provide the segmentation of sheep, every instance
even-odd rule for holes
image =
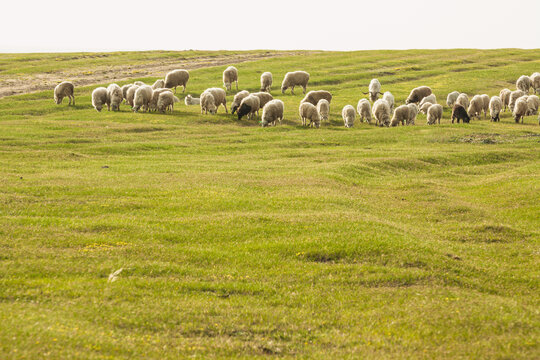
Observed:
[[[331,93],[327,91],[323,90],[314,90],[316,91],[311,91],[307,93],[303,99],[302,98],[301,103],[306,102],[308,102],[315,106],[317,105],[318,101],[322,99],[326,99],[329,103],[331,103],[332,97]]]
[[[301,86],[303,89],[303,93],[305,94],[307,89],[307,85],[309,81],[310,74],[304,71],[295,71],[286,73],[281,86],[281,91],[283,95],[287,89],[291,87],[291,94],[295,95],[294,94],[294,86]]]
[[[231,85],[234,81],[236,84],[236,90],[238,90],[238,71],[234,66],[230,66],[224,70],[223,75],[223,84],[227,91],[231,90]]]
[[[531,95],[527,97],[528,111],[527,115],[535,115],[539,112],[538,111],[540,104],[540,98],[536,95]]]
[[[108,99],[108,93],[106,88],[104,87],[99,87],[95,89],[94,89],[92,93],[92,104],[95,109],[100,113],[105,103],[108,107],[109,106]]]
[[[310,119],[309,127],[314,126],[317,128],[321,127],[320,126],[320,117],[316,107],[312,104],[308,102],[302,102],[299,107],[299,111],[303,126],[305,126],[308,119],[309,121]]]
[[[370,82],[367,93],[362,93],[364,94],[368,94],[370,95],[370,99],[373,103],[374,102],[378,99],[379,94],[384,94],[380,92],[381,88],[381,85],[378,79],[372,79]]]
[[[503,102],[499,96],[493,96],[490,100],[489,105],[489,109],[491,120],[491,121],[496,122],[500,122],[500,118],[499,116],[503,106]]]
[[[73,83],[66,81],[64,81],[57,85],[54,89],[54,100],[56,104],[61,104],[63,100],[64,97],[68,97],[69,101],[68,106],[72,104],[72,100],[74,106],[75,104],[74,91],[74,87]]]
[[[373,106],[372,111],[374,117],[378,126],[386,126],[387,128],[390,124],[390,107],[387,101],[382,99],[378,99],[380,100],[376,100]]]
[[[390,123],[390,126],[394,127],[398,125],[399,125],[400,122],[403,126],[404,124],[409,122],[410,109],[408,105],[401,105],[396,108]]]
[[[527,95],[529,92],[529,90],[532,85],[531,80],[528,76],[524,75],[521,75],[516,82],[516,89],[520,90],[526,93]]]
[[[462,106],[466,109],[469,107],[469,99],[466,93],[460,93],[460,94],[456,100],[455,104],[458,104]]]
[[[436,123],[440,124],[440,121],[442,117],[443,109],[442,105],[438,104],[432,104],[429,108],[427,112],[427,125],[432,125]]]
[[[352,105],[346,105],[342,110],[342,117],[344,122],[344,126],[348,128],[349,128],[353,127],[356,115],[356,111]]]
[[[453,107],[454,104],[458,97],[460,93],[457,91],[453,91],[447,95],[447,98],[446,103],[448,107]]]
[[[200,103],[200,98],[195,98],[188,94],[185,98],[184,100],[186,105],[199,105]]]
[[[467,111],[470,118],[473,119],[475,116],[479,119],[483,109],[483,100],[481,96],[479,95],[475,95],[471,100]]]
[[[383,95],[383,100],[385,100],[389,103],[391,112],[394,110],[394,97],[390,91],[386,91]]]
[[[122,93],[122,95],[126,103],[127,103],[127,95],[128,89],[134,84],[126,84],[121,87]]]
[[[410,93],[407,99],[406,100],[406,104],[415,103],[419,103],[423,98],[432,94],[432,89],[427,86],[419,86],[421,87],[414,88]]]
[[[153,90],[152,97],[148,105],[149,110],[152,111],[158,110],[158,103],[159,95],[164,92],[171,92],[172,94],[172,90],[168,88],[160,88]]]
[[[234,114],[238,109],[242,100],[250,94],[249,91],[245,90],[243,90],[239,92],[234,96],[233,101],[231,105],[231,113]]]
[[[152,98],[153,92],[152,86],[147,85],[143,85],[145,86],[141,86],[136,90],[134,98],[134,104],[132,108],[133,111],[136,112],[142,108],[144,112],[148,111],[150,102]]]
[[[147,85],[143,82],[141,81],[136,81],[135,80],[134,85],[141,86]]]
[[[256,112],[257,114],[260,107],[260,98],[254,94],[250,94],[242,100],[237,112],[239,121],[245,115],[247,115],[248,119],[251,120]]]
[[[506,88],[500,91],[499,96],[501,99],[503,106],[503,110],[504,112],[507,108],[508,107],[510,98],[511,90],[510,90]]]
[[[372,119],[371,114],[371,107],[370,102],[366,99],[360,99],[358,102],[357,107],[357,111],[362,122],[365,120],[370,124]]]
[[[183,93],[185,92],[188,81],[190,76],[188,71],[183,69],[177,69],[173,70],[166,74],[163,87],[166,88],[174,88],[174,94],[178,85],[183,87]]]
[[[273,78],[272,73],[268,72],[264,72],[261,76],[260,80],[261,82],[261,87],[260,91],[263,92],[265,91],[269,93],[271,92],[271,86],[273,82]]]
[[[452,124],[454,123],[454,119],[456,119],[458,124],[462,119],[463,123],[468,123],[470,122],[470,118],[464,106],[456,102],[453,107],[451,116]]]
[[[508,106],[511,112],[515,111],[514,110],[514,106],[518,98],[522,97],[523,96],[527,94],[524,91],[520,90],[515,90],[510,93],[509,101],[509,105]]]
[[[110,84],[107,88],[109,104],[109,109],[110,111],[111,106],[113,111],[119,111],[120,109],[120,105],[123,101],[123,97],[122,90],[117,84],[113,83],[114,84]]]
[[[126,103],[131,107],[133,107],[134,103],[134,98],[136,90],[141,86],[135,85],[133,85],[129,87],[126,92]]]
[[[329,113],[330,107],[329,102],[325,99],[321,99],[317,104],[317,110],[321,118],[321,121],[328,121],[329,117]]]
[[[540,73],[536,72],[530,76],[531,83],[531,87],[532,87],[535,94],[538,93],[540,93]]]
[[[419,109],[422,109],[422,106],[427,103],[435,104],[437,103],[436,98],[437,97],[433,94],[430,94],[422,99],[418,105]],[[424,114],[426,113],[424,112],[423,112]]]
[[[206,114],[209,112],[214,115],[217,111],[217,107],[215,105],[215,100],[211,92],[203,92],[200,97],[200,100],[201,114]]]
[[[157,79],[152,86],[152,89],[165,88],[165,81],[162,79]]]
[[[276,125],[276,120],[279,120],[280,125],[283,119],[284,109],[284,104],[281,100],[272,100],[265,105],[263,109],[261,122],[262,128],[271,124]]]
[[[228,110],[226,104],[226,91],[220,88],[210,88],[205,90],[205,92],[209,92],[212,93],[214,100],[214,104],[216,108],[216,112],[220,105],[223,105],[225,109],[225,112],[228,113]]]
[[[260,104],[259,107],[260,108],[262,109],[269,101],[273,100],[273,96],[271,94],[264,92],[259,92],[251,94],[259,97]]]
[[[159,112],[164,113],[168,110],[173,111],[174,109],[174,103],[179,101],[179,99],[175,96],[173,94],[168,88],[167,91],[160,92],[157,103],[157,108]]]
[[[416,116],[418,115],[419,110],[416,104],[414,103],[412,103],[407,105],[409,108],[409,118],[407,124],[408,125],[415,125]]]
[[[430,102],[427,102],[418,107],[418,108],[421,113],[426,114],[430,106],[434,104]]]
[[[528,110],[527,97],[521,97],[519,98],[518,98],[513,109],[513,113],[514,119],[516,123],[519,123],[520,118],[521,119],[521,123],[523,123],[524,118],[527,114]]]

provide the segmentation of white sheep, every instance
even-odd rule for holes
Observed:
[[[249,91],[245,90],[243,90],[234,95],[233,101],[231,105],[231,113],[234,114],[238,109],[242,100],[250,94]]]
[[[317,110],[320,116],[322,122],[323,121],[328,121],[329,119],[330,104],[329,103],[326,99],[321,99],[317,104]]]
[[[530,77],[531,83],[534,93],[540,93],[540,73],[538,72],[534,72]]]
[[[472,119],[475,117],[480,118],[483,108],[483,100],[481,96],[480,95],[476,95],[471,99],[467,112],[469,117]]]
[[[140,86],[138,87],[146,85],[144,82],[140,81],[136,81],[135,80],[134,85]]]
[[[187,84],[189,80],[189,76],[190,76],[188,71],[183,69],[177,69],[173,70],[166,74],[163,87],[168,88],[174,88],[175,94],[177,86],[183,86],[183,93],[185,92]]]
[[[519,98],[518,98],[513,109],[513,113],[514,119],[516,123],[519,123],[520,118],[521,119],[521,123],[523,123],[524,118],[527,114],[528,110],[527,97],[523,96]]]
[[[141,86],[136,90],[134,98],[134,104],[132,108],[133,111],[136,112],[142,108],[144,112],[148,111],[150,102],[152,98],[153,92],[152,86],[147,85],[143,85],[145,86]]]
[[[306,92],[308,81],[309,83],[310,74],[304,71],[295,71],[286,73],[281,86],[281,92],[284,94],[287,89],[291,87],[291,94],[295,95],[294,94],[294,86],[302,86],[304,95]]]
[[[423,98],[432,94],[432,89],[427,86],[419,86],[421,87],[414,88],[410,93],[407,99],[406,100],[406,104],[415,103],[419,103]]]
[[[482,97],[483,102],[483,106],[484,118],[487,118],[487,114],[489,110],[489,105],[490,99],[489,95],[485,94],[480,95],[481,99]]]
[[[68,97],[69,101],[68,106],[72,104],[72,100],[74,106],[75,104],[74,91],[74,84],[68,81],[65,81],[60,83],[55,87],[54,92],[54,100],[56,104],[61,104],[63,100],[64,97]]]
[[[316,107],[312,104],[308,102],[304,102],[300,104],[299,109],[299,113],[302,120],[303,127],[304,125],[305,127],[308,119],[310,121],[309,126],[314,126],[317,128],[321,127],[320,126],[320,117]]]
[[[358,102],[357,107],[357,111],[359,115],[359,117],[362,122],[366,121],[370,124],[372,119],[371,114],[371,107],[370,103],[368,99],[360,99]]]
[[[390,126],[394,127],[400,124],[404,125],[408,122],[410,109],[408,105],[401,105],[396,108],[390,123]]]
[[[420,112],[424,114],[426,114],[430,106],[434,104],[430,102],[427,102],[418,107]]]
[[[206,114],[209,112],[214,115],[217,111],[217,107],[215,105],[215,100],[211,92],[203,92],[200,97],[200,100],[201,114]]]
[[[245,114],[250,121],[256,113],[257,115],[260,108],[260,98],[254,94],[250,94],[242,100],[237,112],[239,121]]]
[[[126,94],[126,103],[131,107],[133,107],[134,103],[134,98],[136,90],[141,86],[137,85],[134,84],[127,89]]]
[[[390,111],[390,107],[387,101],[382,99],[378,99],[380,100],[376,100],[374,104],[372,109],[372,113],[376,121],[377,125],[382,126],[386,126],[387,128],[390,124],[390,117],[391,113]]]
[[[108,93],[106,88],[104,87],[99,87],[95,89],[94,89],[92,93],[92,104],[95,109],[99,112],[101,112],[103,105],[105,105],[109,106],[108,99]]]
[[[330,92],[323,90],[315,90],[307,93],[303,99],[302,98],[301,102],[308,102],[315,106],[316,106],[320,99],[326,99],[330,104],[332,100],[332,96]]]
[[[436,104],[437,102],[436,97],[434,94],[430,94],[422,99],[418,105],[421,110],[422,108],[422,106],[427,103]],[[423,113],[425,113],[424,111]]]
[[[263,127],[267,126],[271,124],[275,126],[276,124],[276,120],[279,120],[280,125],[283,119],[284,109],[284,103],[280,100],[276,99],[269,102],[264,106],[262,114],[261,124]]]
[[[538,111],[540,104],[540,98],[536,95],[531,95],[527,97],[528,110],[528,114],[526,115],[535,115],[539,112]]]
[[[110,84],[107,88],[109,104],[110,104],[109,110],[110,110],[111,106],[113,111],[119,111],[120,109],[120,104],[122,103],[123,99],[123,95],[122,90],[117,84],[113,83],[114,84]]]
[[[418,114],[419,110],[417,105],[415,103],[411,103],[407,105],[409,108],[409,118],[407,124],[408,125],[415,125],[416,118]]]
[[[503,106],[503,111],[505,111],[509,104],[511,90],[510,90],[506,88],[500,91],[499,96],[502,102]]]
[[[180,101],[177,97],[173,95],[172,91],[165,91],[160,93],[158,98],[157,105],[157,110],[162,113],[164,113],[168,110],[173,113],[174,107],[174,103]]]
[[[369,94],[371,102],[375,102],[378,98],[379,94],[383,95],[380,91],[381,89],[381,85],[378,79],[372,79],[370,82],[367,93],[362,93],[365,94]]]
[[[383,97],[382,99],[387,101],[389,103],[391,112],[394,110],[394,97],[390,91],[386,91],[385,93],[384,91]]]
[[[126,84],[121,87],[122,93],[122,95],[126,103],[127,103],[127,95],[128,89],[134,84]]]
[[[521,97],[526,95],[526,93],[524,91],[520,90],[515,90],[510,93],[509,101],[509,105],[508,106],[511,112],[514,112],[514,106],[518,98],[519,99]]]
[[[273,78],[272,73],[268,72],[264,72],[261,76],[260,80],[261,82],[261,87],[260,91],[262,92],[265,91],[269,93],[271,92],[271,86],[273,82]]]
[[[458,97],[460,93],[458,91],[454,91],[450,93],[447,96],[446,104],[451,108],[452,108]]]
[[[216,108],[216,112],[220,105],[224,105],[225,111],[227,114],[228,112],[226,104],[226,91],[220,88],[210,88],[205,90],[205,92],[208,92],[212,93],[214,100],[214,104]]]
[[[440,124],[440,121],[442,117],[443,112],[443,108],[442,105],[438,104],[432,104],[429,108],[427,112],[427,125],[432,125],[436,123]]]
[[[192,97],[193,96],[189,94],[185,97],[184,102],[185,100],[185,105],[199,105],[200,103],[200,98],[196,98]]]
[[[158,110],[158,100],[161,93],[166,92],[171,92],[172,94],[172,90],[168,88],[159,88],[153,90],[152,97],[148,105],[149,110],[152,111]]]
[[[469,107],[469,99],[467,94],[465,93],[460,93],[460,94],[456,100],[455,104],[458,104],[462,106],[466,109]]]
[[[223,83],[227,91],[231,90],[231,85],[234,81],[236,84],[236,90],[238,90],[238,71],[234,66],[230,66],[224,70],[223,75]]]
[[[162,79],[157,79],[152,86],[152,89],[165,88],[165,81]]]
[[[524,75],[521,75],[516,82],[516,89],[520,90],[528,94],[531,86],[532,85],[531,80],[528,76]]]
[[[353,127],[356,115],[356,111],[352,105],[346,105],[342,110],[342,117],[344,122],[344,126],[348,128],[349,128]]]
[[[273,100],[273,96],[270,94],[266,92],[257,92],[251,94],[260,98],[259,99],[260,103],[259,108],[263,108],[269,101]]]
[[[489,106],[489,110],[491,118],[491,121],[495,122],[499,121],[500,123],[500,113],[503,107],[503,103],[500,97],[498,96],[494,96],[490,98]]]

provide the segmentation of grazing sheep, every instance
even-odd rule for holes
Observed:
[[[427,86],[419,86],[421,87],[414,88],[410,93],[407,99],[406,100],[406,104],[415,103],[419,103],[423,98],[432,94],[432,89]]]
[[[271,94],[264,92],[259,92],[251,94],[259,97],[260,104],[259,107],[260,108],[262,109],[269,101],[273,100],[273,96]]]
[[[376,100],[373,106],[372,111],[374,117],[378,126],[384,126],[388,127],[390,124],[390,117],[391,113],[390,111],[390,107],[387,101],[382,99],[378,99],[380,100]]]
[[[185,104],[189,106],[190,105],[199,105],[200,103],[200,98],[195,98],[188,94],[185,98]]]
[[[168,88],[174,88],[175,94],[177,86],[183,86],[183,93],[185,92],[186,88],[189,78],[189,72],[183,69],[177,69],[173,70],[166,74],[163,87]]]
[[[203,92],[200,97],[200,100],[201,114],[206,114],[209,112],[214,115],[217,111],[217,107],[215,105],[215,100],[211,92]]]
[[[321,99],[317,104],[317,110],[321,118],[321,121],[328,121],[329,117],[330,106],[328,101],[325,99]]]
[[[436,97],[434,94],[430,94],[422,99],[418,105],[421,110],[422,108],[422,106],[426,103],[437,104]]]
[[[521,123],[523,123],[524,118],[527,114],[528,110],[527,97],[521,97],[516,100],[513,112],[514,119],[516,123],[519,123],[520,118],[521,119]]]
[[[442,105],[438,104],[432,104],[429,108],[427,112],[427,125],[432,125],[436,123],[440,124],[440,121],[442,117],[443,109]]]
[[[527,95],[529,92],[529,90],[532,85],[531,79],[527,76],[525,75],[521,75],[516,82],[516,89],[520,90],[526,93]]]
[[[426,114],[430,106],[434,104],[430,102],[427,102],[425,103],[420,106],[419,107],[419,111],[424,114]]]
[[[387,101],[389,103],[391,112],[394,110],[394,97],[390,91],[386,91],[383,95],[383,97],[382,99]]]
[[[68,97],[69,101],[68,106],[72,104],[72,99],[73,101],[73,105],[75,105],[74,92],[74,86],[71,82],[65,81],[57,85],[54,90],[54,100],[56,104],[61,104],[63,100],[64,97]]]
[[[503,106],[503,111],[505,111],[509,104],[511,90],[510,90],[506,88],[501,90],[499,96],[501,99]]]
[[[286,73],[281,86],[281,92],[284,94],[287,89],[291,87],[291,94],[295,95],[294,94],[294,86],[301,86],[303,89],[303,93],[305,94],[307,89],[307,85],[309,81],[310,74],[304,71],[295,71]]]
[[[342,110],[342,117],[344,122],[344,126],[348,128],[349,128],[353,127],[356,115],[356,111],[352,105],[346,105]]]
[[[150,111],[154,111],[158,110],[158,100],[161,93],[166,92],[171,92],[172,94],[172,90],[168,88],[159,88],[154,90],[153,89],[152,97],[148,105],[148,107]]]
[[[134,103],[135,91],[141,86],[135,85],[133,85],[127,89],[126,96],[126,103],[131,107],[133,107]]]
[[[136,112],[142,108],[144,112],[148,111],[150,102],[152,98],[153,92],[152,86],[147,85],[143,85],[145,86],[141,86],[136,90],[134,98],[134,104],[132,108],[133,111]]]
[[[134,84],[126,84],[121,87],[122,93],[122,95],[126,103],[127,103],[127,95],[128,89]]]
[[[210,88],[205,90],[205,92],[208,92],[212,93],[214,99],[214,103],[216,108],[216,112],[220,105],[223,105],[225,109],[225,112],[228,113],[228,110],[226,104],[226,91],[220,88]]]
[[[165,88],[165,81],[162,79],[157,79],[152,86],[152,90],[153,89]]]
[[[539,112],[538,111],[540,104],[540,98],[536,95],[531,95],[527,97],[528,111],[527,115],[535,115]]]
[[[524,91],[520,90],[515,90],[510,93],[509,101],[509,105],[508,106],[511,112],[515,111],[514,110],[514,106],[518,98],[519,98],[526,95],[526,94]]]
[[[481,96],[479,95],[475,95],[471,100],[467,111],[470,118],[472,119],[476,116],[479,120],[483,109],[483,100]]]
[[[409,122],[410,109],[408,105],[401,105],[396,108],[390,123],[390,126],[394,127],[398,125],[399,125],[400,122],[403,126],[404,124]]]
[[[491,118],[491,121],[496,122],[500,122],[500,118],[499,116],[503,106],[503,102],[499,96],[494,96],[490,99],[489,106],[489,110]]]
[[[485,94],[480,95],[481,99],[482,97],[483,102],[483,106],[484,118],[487,118],[487,114],[489,110],[489,105],[490,99],[489,95]]]
[[[157,109],[159,112],[164,113],[168,110],[173,113],[174,108],[174,104],[175,102],[179,102],[179,99],[175,96],[173,94],[168,88],[169,91],[160,92],[157,103]]]
[[[451,116],[452,124],[454,123],[454,119],[456,119],[458,124],[462,119],[463,123],[468,123],[470,122],[470,118],[464,106],[456,102],[453,107]]]
[[[262,92],[265,91],[269,93],[270,93],[271,89],[271,86],[273,82],[273,78],[272,73],[268,72],[264,72],[261,76],[261,80],[260,78],[261,83],[261,87],[260,91]]]
[[[453,106],[457,99],[460,93],[458,91],[454,91],[450,93],[449,93],[447,97],[446,103],[448,107],[453,107]]]
[[[276,120],[279,120],[280,125],[283,119],[284,109],[284,103],[280,100],[275,99],[269,102],[265,105],[263,109],[261,122],[262,128],[271,124],[275,126],[276,124]]]
[[[365,120],[369,123],[371,123],[372,118],[371,113],[371,106],[369,100],[365,99],[360,99],[358,102],[357,107],[357,111],[359,115],[361,121],[364,122]]]
[[[408,125],[415,125],[416,116],[418,115],[419,110],[416,104],[414,103],[412,103],[407,105],[409,108],[409,118],[407,124]]]
[[[367,93],[362,93],[364,94],[368,94],[370,95],[370,99],[373,103],[374,102],[378,99],[379,94],[383,95],[380,91],[381,89],[381,85],[378,79],[372,79],[370,82]]]
[[[455,104],[458,104],[462,106],[466,109],[469,107],[469,99],[466,93],[461,93],[456,100]]]
[[[92,93],[92,104],[95,109],[100,113],[102,109],[105,104],[109,106],[107,89],[104,87],[99,87],[95,89],[94,89]]]
[[[111,107],[113,111],[119,111],[120,109],[120,104],[122,103],[123,99],[123,95],[122,90],[117,84],[113,83],[114,84],[110,84],[107,88],[109,104],[109,111]]]
[[[307,126],[306,125],[307,120],[310,120],[309,127],[314,126],[317,128],[321,127],[320,126],[320,117],[316,107],[312,104],[308,102],[302,102],[299,107],[299,111],[303,126]]]
[[[307,93],[305,97],[301,100],[301,103],[306,102],[308,102],[315,106],[316,106],[320,99],[325,99],[330,103],[331,103],[332,97],[331,93],[327,91],[323,90],[314,90],[316,91],[311,91]]]
[[[257,115],[260,108],[260,98],[254,94],[250,94],[242,100],[237,112],[239,121],[244,115],[248,115],[247,116],[250,121],[257,112]]]
[[[536,72],[530,76],[531,83],[531,87],[533,88],[534,93],[540,93],[540,73]]]
[[[224,70],[223,75],[223,83],[227,91],[231,90],[231,85],[234,81],[236,84],[236,90],[238,90],[238,70],[233,66],[229,66],[228,68]]]
[[[143,82],[141,81],[136,81],[135,80],[134,85],[141,86],[147,85]]]
[[[231,105],[231,113],[234,114],[237,110],[242,100],[249,95],[249,91],[245,90],[243,90],[239,92],[234,96],[233,101]]]

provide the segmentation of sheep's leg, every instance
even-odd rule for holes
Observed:
[[[292,86],[291,89],[291,94],[294,95],[294,86]]]
[[[236,90],[238,90],[238,80],[236,80]]]
[[[307,93],[306,92],[306,86],[302,86],[303,88],[303,94]]]
[[[225,111],[228,115],[228,112],[227,107],[225,102],[223,105],[225,109]]]
[[[186,87],[185,83],[183,86],[183,93],[185,93]]]

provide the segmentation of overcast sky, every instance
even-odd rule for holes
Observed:
[[[347,0],[306,1],[284,0],[220,0],[173,0],[120,1],[112,0],[79,1],[75,0],[35,1],[16,0],[3,3],[0,24],[0,52],[44,52],[79,51],[219,49],[241,50],[250,49],[306,49],[339,50],[431,48],[540,48],[540,0],[455,0],[445,1],[401,0],[371,1]]]

